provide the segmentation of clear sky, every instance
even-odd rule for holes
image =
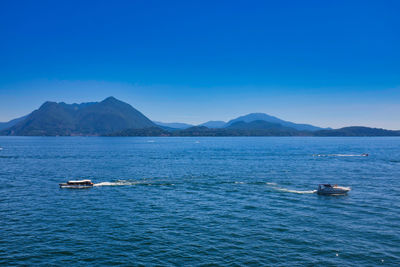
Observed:
[[[292,121],[332,127],[359,125],[400,129],[400,1],[320,1],[110,1],[4,1],[0,2],[0,121],[5,121],[29,113],[47,100],[71,102],[99,101],[111,95],[132,105],[154,121],[199,123],[209,120],[226,120],[252,112],[262,112]]]

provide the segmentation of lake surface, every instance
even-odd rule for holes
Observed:
[[[79,137],[0,137],[0,210],[0,265],[22,264],[27,265],[115,265],[265,265],[282,266],[305,265],[344,266],[377,265],[398,266],[400,262],[400,138],[249,137],[156,138],[150,137],[118,138]],[[351,187],[352,191],[346,196],[319,196],[313,192],[319,183],[332,183]],[[93,188],[77,190],[59,188],[58,183],[81,178],[91,179],[98,185]],[[369,157],[361,157],[361,153],[368,153]]]

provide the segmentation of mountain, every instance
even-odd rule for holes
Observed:
[[[203,123],[197,126],[204,126],[208,128],[222,128],[226,126],[226,122],[222,121],[210,121]]]
[[[375,128],[363,127],[348,127],[332,130],[334,129],[315,131],[300,131],[293,128],[283,126],[277,123],[271,123],[257,119],[256,121],[248,122],[241,121],[235,122],[224,128],[208,128],[204,126],[197,126],[173,132],[171,135],[176,136],[322,136],[396,136],[400,136],[400,131],[395,131]]]
[[[153,127],[141,129],[128,129],[115,133],[104,135],[107,136],[194,136],[198,137],[207,136],[286,136],[317,136],[321,137],[338,136],[400,136],[400,131],[395,131],[364,127],[348,127],[334,130],[308,131],[300,131],[277,124],[270,123],[263,121],[255,121],[250,123],[242,122],[237,122],[226,128],[208,128],[204,126],[196,126],[185,129],[170,131],[165,130],[158,127]]]
[[[377,128],[373,128],[358,126],[353,126],[351,127],[346,127],[338,129],[328,130],[322,130],[314,132],[315,137],[316,136],[400,136],[400,131],[395,131]]]
[[[254,120],[256,121],[247,122],[241,121],[235,122],[224,128],[225,129],[230,131],[234,130],[241,135],[252,136],[293,136],[310,135],[310,133],[305,131],[299,131],[293,128],[283,126],[278,123],[273,123],[262,120]]]
[[[346,127],[338,129],[325,129],[305,124],[298,124],[286,121],[261,113],[254,113],[239,117],[226,123],[222,121],[210,121],[197,126],[181,123],[171,123],[153,122],[131,106],[113,97],[109,97],[100,102],[92,102],[77,104],[71,104],[51,102],[46,102],[38,109],[26,116],[4,123],[0,123],[0,127],[9,127],[0,129],[0,135],[45,136],[72,136],[76,135],[111,136],[400,136],[400,131],[396,131],[358,126]]]
[[[96,102],[77,104],[70,104],[51,102],[45,102],[39,109],[34,111],[24,119],[13,126],[1,132],[4,135],[18,135],[41,136],[54,136],[59,135],[63,136],[76,135],[101,135],[121,131],[125,129],[137,129],[142,128],[155,127],[156,125],[141,113],[128,104],[121,101],[113,97],[110,97],[100,102]]]
[[[317,127],[312,125],[304,124],[299,124],[287,121],[282,120],[273,116],[268,115],[263,113],[252,113],[247,115],[239,117],[228,122],[227,125],[228,126],[236,122],[242,121],[246,122],[259,121],[265,121],[267,122],[280,124],[283,126],[292,128],[301,131],[312,131],[323,130],[323,128]]]
[[[194,125],[183,123],[176,122],[168,123],[161,122],[155,121],[152,122],[159,126],[165,127],[165,129],[185,129],[191,127],[195,126]]]
[[[7,122],[0,122],[0,131],[4,129],[10,128],[11,127],[23,120],[29,115],[27,115],[25,116],[11,120]]]

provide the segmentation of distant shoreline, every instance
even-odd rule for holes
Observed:
[[[323,128],[307,124],[301,124],[283,120],[265,113],[252,113],[238,117],[227,122],[221,121],[210,121],[196,126],[179,123],[156,123],[128,104],[113,97],[109,97],[100,102],[92,102],[77,104],[67,104],[63,102],[58,103],[47,101],[38,109],[23,117],[12,120],[6,123],[0,123],[0,135],[9,136],[98,136],[117,137],[140,136],[163,137],[232,137],[247,136],[252,137],[261,136],[265,137],[316,136],[326,137],[333,136],[353,136],[357,137],[366,136],[400,136],[400,130],[390,130],[360,126],[343,127],[339,129]]]
[[[142,138],[146,137],[150,138],[183,138],[181,137],[190,138],[206,138],[211,137],[220,138],[229,137],[238,138],[249,137],[266,138],[264,137],[273,138],[277,137],[284,138],[343,138],[349,138],[372,137],[377,137],[381,138],[394,137],[400,137],[400,135],[396,136],[389,136],[391,135],[385,136],[259,136],[261,135],[255,136],[175,136],[122,136],[118,136],[96,135],[72,135],[58,136],[36,135],[0,135],[0,138],[26,137],[45,137],[58,138],[62,137],[75,138],[75,137],[80,138],[84,137],[87,138],[94,138],[98,137],[107,138],[128,138],[137,137]]]

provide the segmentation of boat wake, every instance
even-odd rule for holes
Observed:
[[[144,185],[175,185],[171,183],[161,183],[153,181],[144,180],[140,181],[136,180],[118,180],[114,182],[102,182],[94,184],[93,186],[99,187],[104,186],[125,186]]]
[[[277,191],[290,193],[301,194],[313,194],[317,192],[317,190],[294,190],[281,187],[277,186],[277,184],[275,183],[266,183],[269,187]]]
[[[103,182],[94,184],[94,186],[120,186],[127,185],[131,185],[133,184],[129,184],[125,182],[117,181],[119,182]]]
[[[367,154],[315,154],[312,156],[321,157],[366,157],[369,155]]]
[[[255,184],[268,185],[266,186],[276,191],[289,193],[302,194],[313,194],[317,192],[317,190],[294,190],[278,186],[278,184],[273,182],[255,182],[249,183],[237,181],[233,182],[236,184]]]
[[[276,189],[278,191],[291,193],[302,194],[313,194],[317,192],[317,190],[307,190],[303,191],[297,190],[292,190],[284,188],[273,188]]]

